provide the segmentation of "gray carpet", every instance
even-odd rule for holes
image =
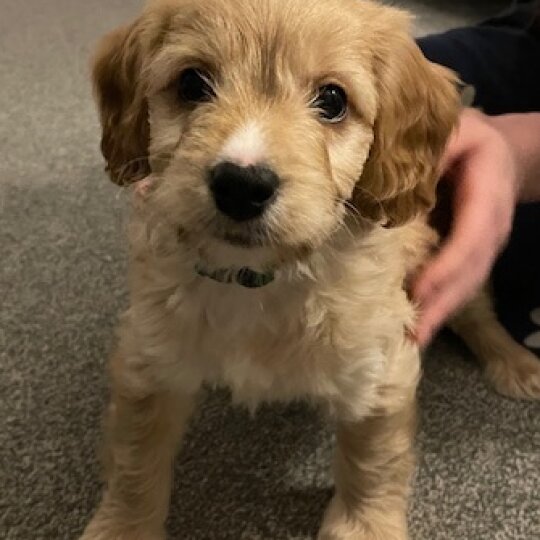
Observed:
[[[8,540],[75,539],[99,499],[99,472],[95,451],[106,388],[103,368],[119,309],[125,304],[125,249],[121,228],[124,203],[121,193],[106,180],[98,147],[98,129],[87,80],[87,57],[97,36],[136,13],[139,0],[0,0],[0,416],[0,537]],[[495,395],[484,383],[465,350],[448,337],[437,341],[427,356],[421,392],[422,428],[418,438],[419,464],[410,516],[413,538],[418,540],[491,539],[534,540],[540,538],[540,406],[510,401]],[[178,462],[170,521],[171,537],[179,539],[312,539],[331,491],[329,471],[332,440],[317,414],[301,405],[264,408],[253,420],[242,410],[231,408],[226,393],[210,393],[193,424]],[[478,18],[489,9],[479,2],[454,2],[447,8],[426,1],[410,3],[419,12],[418,31],[437,29]]]

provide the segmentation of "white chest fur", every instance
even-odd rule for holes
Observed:
[[[235,400],[253,407],[262,401],[278,400],[283,401],[305,398],[320,402],[341,414],[356,418],[366,414],[375,401],[375,394],[387,377],[397,350],[404,347],[404,326],[410,323],[413,313],[400,284],[403,278],[403,265],[391,267],[384,253],[375,255],[364,247],[358,250],[332,254],[328,259],[321,258],[308,273],[278,274],[274,282],[260,289],[247,289],[236,284],[222,284],[194,274],[192,268],[179,282],[171,277],[169,269],[161,271],[163,286],[156,286],[156,271],[151,279],[154,294],[135,293],[125,322],[133,328],[129,334],[138,336],[131,348],[139,364],[161,384],[170,384],[192,392],[203,382],[229,386]]]

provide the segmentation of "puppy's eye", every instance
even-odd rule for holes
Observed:
[[[321,120],[331,123],[336,123],[342,121],[347,112],[347,97],[345,91],[340,87],[334,84],[328,84],[319,88],[318,93],[312,104],[312,106],[318,109]]]
[[[210,82],[210,78],[208,74],[198,69],[192,68],[188,68],[181,73],[177,82],[177,90],[178,96],[182,101],[192,103],[197,103],[210,100],[215,94]]]

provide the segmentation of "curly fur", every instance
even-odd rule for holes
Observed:
[[[117,350],[111,364],[112,397],[107,424],[107,488],[102,503],[83,535],[84,540],[150,540],[163,539],[174,455],[202,383],[228,385],[235,400],[255,408],[261,401],[307,399],[326,408],[337,423],[336,493],[321,527],[320,539],[407,539],[406,515],[408,484],[413,465],[415,392],[420,374],[419,351],[408,335],[416,314],[403,284],[436,243],[436,236],[425,223],[425,214],[434,205],[437,165],[459,111],[454,75],[425,61],[408,32],[408,18],[402,11],[359,0],[155,0],[132,25],[117,30],[104,39],[94,60],[93,77],[103,130],[102,148],[112,180],[120,184],[136,184],[131,228],[130,306],[121,320]],[[224,154],[241,151],[246,132],[259,138],[249,151],[274,169],[282,180],[278,197],[258,223],[233,223],[217,211],[206,183],[207,170]],[[256,291],[215,282],[198,275],[193,268],[202,259],[207,265],[275,269],[275,281]],[[210,102],[191,107],[178,101],[174,82],[183,69],[194,66],[208,70],[217,95]],[[339,124],[323,124],[310,105],[318,85],[339,82],[349,95],[348,116]],[[481,343],[501,338],[497,328],[484,335],[477,323]],[[481,304],[472,321],[489,317],[490,307]],[[509,351],[510,338],[503,336],[498,350]],[[463,324],[461,333],[470,337],[472,325]],[[476,348],[489,364],[487,347]]]

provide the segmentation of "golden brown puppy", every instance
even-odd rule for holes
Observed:
[[[460,109],[453,75],[425,60],[409,35],[408,17],[401,11],[357,0],[162,0],[151,2],[136,22],[105,37],[94,62],[94,80],[103,128],[102,147],[112,179],[122,185],[137,182],[131,232],[131,302],[120,326],[118,347],[112,362],[112,397],[107,426],[107,487],[102,503],[83,535],[84,540],[163,540],[173,459],[200,386],[205,382],[227,384],[236,400],[253,407],[264,400],[308,399],[325,406],[338,425],[335,473],[336,491],[320,531],[320,539],[404,540],[407,536],[406,514],[415,424],[415,393],[420,371],[419,350],[407,336],[416,315],[403,287],[407,275],[423,261],[436,236],[424,222],[434,203],[437,165]],[[502,333],[488,306],[476,304],[478,312],[469,311],[472,327],[485,334],[482,319],[498,346],[499,364],[507,367],[509,342],[529,368],[531,359]],[[518,374],[512,368],[498,377],[504,391],[519,378],[525,393],[536,373]],[[486,341],[469,334],[481,356]]]

